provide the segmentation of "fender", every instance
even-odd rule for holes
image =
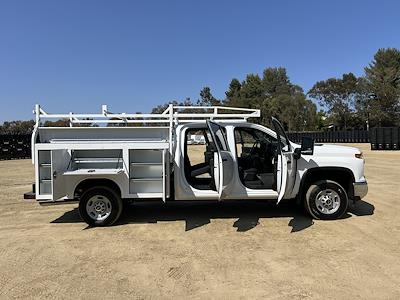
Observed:
[[[352,199],[354,195],[354,189],[352,184],[355,180],[353,172],[349,168],[341,167],[314,167],[307,170],[303,175],[300,181],[299,190],[297,194],[297,202],[300,203],[305,192],[309,184],[316,180],[324,179],[328,179],[333,180],[337,182],[343,186],[346,190],[350,199]]]

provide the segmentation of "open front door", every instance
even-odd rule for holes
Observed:
[[[291,145],[284,130],[282,125],[277,119],[273,117],[272,122],[276,132],[277,136],[278,145],[277,152],[278,150],[277,161],[277,172],[276,177],[278,197],[277,202],[278,204],[283,198],[285,193],[288,180],[288,164],[291,164],[290,153],[292,152]]]
[[[232,154],[229,150],[225,132],[225,128],[222,127],[216,123],[211,121],[207,121],[207,125],[210,131],[215,150],[214,155],[214,170],[213,175],[216,188],[219,195],[219,201],[227,196],[226,190],[229,184],[233,177],[234,167],[233,159]]]

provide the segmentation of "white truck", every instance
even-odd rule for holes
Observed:
[[[368,194],[367,182],[364,176],[364,159],[361,151],[355,148],[332,145],[314,145],[313,140],[304,138],[301,145],[289,141],[280,123],[273,117],[274,130],[246,121],[260,116],[260,110],[227,107],[169,106],[162,114],[141,114],[111,113],[104,104],[100,114],[48,114],[37,104],[35,108],[36,122],[32,136],[32,161],[35,167],[35,182],[34,197],[41,203],[56,203],[70,201],[79,201],[79,211],[83,220],[92,226],[104,226],[112,224],[120,217],[125,201],[139,200],[154,201],[197,201],[208,200],[223,201],[230,200],[245,201],[251,199],[274,200],[278,203],[283,199],[291,199],[303,203],[309,214],[316,219],[339,219],[347,210],[349,202],[358,200]],[[69,118],[70,127],[42,127],[42,120]],[[199,145],[187,142],[193,134],[202,135],[206,143]]]

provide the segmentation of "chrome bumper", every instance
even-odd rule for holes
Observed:
[[[366,196],[368,192],[368,186],[367,181],[362,181],[364,182],[357,182],[353,183],[354,191],[354,197],[360,198],[360,199]]]

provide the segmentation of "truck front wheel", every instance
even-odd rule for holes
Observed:
[[[79,212],[81,217],[88,225],[93,226],[104,226],[111,225],[118,219],[121,214],[123,205],[121,198],[113,189],[106,187],[93,187],[86,190],[82,195],[80,199],[79,206]]]
[[[306,209],[312,217],[316,219],[329,220],[337,219],[343,216],[347,210],[349,202],[347,194],[345,190],[341,185],[334,181],[328,180],[320,180],[310,185],[305,195],[305,205]]]

